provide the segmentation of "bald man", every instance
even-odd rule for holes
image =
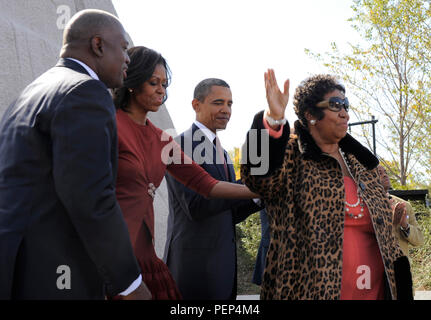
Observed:
[[[64,33],[60,59],[56,66],[49,70],[24,89],[15,102],[8,107],[0,121],[0,299],[99,299],[120,294],[133,299],[150,298],[150,294],[140,277],[140,270],[134,255],[127,228],[115,196],[115,183],[117,167],[117,144],[115,110],[108,88],[120,87],[126,74],[129,58],[126,52],[128,45],[123,27],[116,17],[106,12],[97,10],[84,10],[74,15],[66,27]]]

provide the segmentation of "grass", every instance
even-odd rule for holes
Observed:
[[[259,213],[255,213],[237,226],[237,242],[238,264],[238,295],[251,295],[260,294],[260,287],[251,282],[261,234]],[[431,290],[431,210],[427,208],[420,202],[410,202],[414,208],[418,222],[424,235],[425,241],[423,246],[410,249],[411,267],[414,286],[415,290]]]
[[[259,213],[255,213],[249,217],[249,218],[237,225],[236,229],[237,233],[237,261],[238,273],[237,277],[238,281],[238,295],[253,295],[260,294],[260,287],[251,282],[252,280],[256,257],[260,241],[261,234],[260,227],[260,220]]]
[[[414,286],[416,290],[424,290],[428,291],[431,290],[431,210],[426,208],[420,203],[412,203],[416,213],[416,217],[421,228],[421,230],[424,235],[424,244],[419,247],[411,248],[409,253],[411,260],[411,267]]]

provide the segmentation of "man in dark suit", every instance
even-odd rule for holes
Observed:
[[[115,184],[117,165],[117,144],[115,110],[108,88],[121,87],[129,61],[126,51],[128,45],[122,25],[112,14],[98,10],[83,10],[72,17],[64,32],[61,58],[56,66],[45,73],[24,89],[16,101],[11,104],[0,121],[0,299],[103,299],[105,295],[112,296],[122,294],[129,298],[144,299],[151,296],[140,277],[140,271],[131,246],[127,228],[115,196]]]
[[[208,200],[178,182],[167,173],[167,180],[169,196],[169,209],[167,239],[164,258],[177,284],[184,299],[216,299],[220,300],[235,299],[237,288],[236,284],[237,278],[235,224],[240,222],[259,209],[253,200],[226,200],[218,199]],[[196,113],[196,119],[191,128],[176,138],[183,150],[215,178],[222,181],[235,182],[235,173],[231,160],[226,151],[222,149],[216,135],[217,130],[225,129],[231,115],[232,97],[230,88],[225,81],[218,79],[207,79],[200,82],[195,89],[192,105]]]

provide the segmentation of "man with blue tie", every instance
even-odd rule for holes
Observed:
[[[169,209],[167,239],[164,258],[182,294],[184,299],[215,300],[232,300],[236,298],[237,282],[236,246],[235,225],[260,209],[253,200],[236,200],[206,199],[183,185],[168,174],[167,179],[169,195]],[[229,85],[221,79],[210,78],[202,81],[195,88],[192,104],[196,114],[196,120],[188,130],[184,132],[175,139],[181,146],[184,152],[215,178],[222,181],[235,182],[235,174],[231,159],[227,153],[222,147],[217,136],[217,130],[225,129],[230,119],[232,106],[232,95]]]

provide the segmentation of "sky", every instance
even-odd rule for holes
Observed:
[[[313,74],[327,72],[321,65],[307,56],[303,50],[307,48],[316,53],[323,53],[329,51],[331,42],[336,42],[341,49],[348,47],[348,43],[356,43],[360,41],[359,36],[347,20],[353,16],[351,7],[352,2],[347,0],[216,0],[166,0],[162,1],[132,0],[112,0],[114,6],[120,19],[133,41],[133,45],[142,45],[160,52],[166,59],[172,72],[172,81],[168,91],[168,99],[165,103],[177,132],[182,132],[189,128],[196,117],[191,105],[194,88],[202,79],[215,77],[223,79],[230,85],[233,98],[232,115],[226,129],[218,133],[223,147],[228,150],[241,146],[255,114],[267,107],[264,83],[264,72],[269,68],[274,68],[281,89],[286,78],[290,78],[290,96],[286,115],[291,125],[297,118],[293,111],[292,99],[294,90],[301,81]],[[350,91],[347,85],[346,96]]]

